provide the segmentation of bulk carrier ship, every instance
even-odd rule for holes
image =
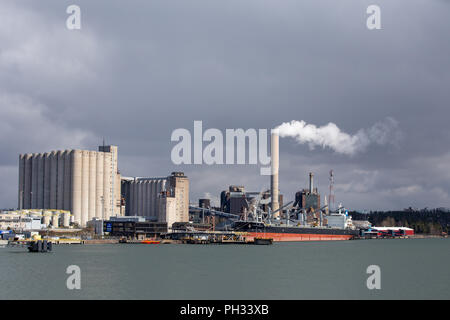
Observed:
[[[247,240],[254,240],[254,238],[270,238],[277,242],[300,241],[324,241],[351,240],[360,234],[358,230],[321,227],[295,226],[268,224],[262,222],[248,221],[235,221],[231,227],[234,232],[244,232]]]

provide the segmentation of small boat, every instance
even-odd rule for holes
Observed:
[[[141,241],[141,244],[159,244],[162,242],[159,240],[145,240]]]
[[[128,243],[127,238],[123,237],[119,239],[119,243],[127,243],[127,241]]]
[[[28,248],[29,252],[48,252],[52,251],[52,242],[45,240],[39,240],[37,241],[30,241],[28,244]]]

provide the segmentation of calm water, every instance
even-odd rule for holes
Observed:
[[[450,299],[450,239],[397,239],[393,240],[370,240],[331,242],[277,243],[272,246],[190,245],[137,245],[121,244],[116,245],[54,246],[53,253],[28,253],[25,248],[0,248],[0,299],[307,299],[374,299],[378,298],[393,299]],[[373,264],[381,267],[381,290],[368,290],[366,286],[366,267]],[[78,265],[81,269],[81,290],[68,290],[65,285],[68,276],[65,272],[68,265]]]

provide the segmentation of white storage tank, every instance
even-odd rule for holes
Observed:
[[[42,223],[47,227],[50,225],[51,219],[51,215],[50,215],[46,213],[47,214],[44,214],[42,219]]]
[[[54,228],[58,228],[59,226],[59,214],[56,213],[52,215],[52,227]]]
[[[67,227],[66,228],[70,226],[70,216],[71,216],[69,212],[63,212],[62,215],[62,223],[63,227]]]

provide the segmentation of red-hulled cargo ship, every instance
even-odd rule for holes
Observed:
[[[346,229],[342,229],[323,227],[290,226],[284,225],[270,225],[259,222],[237,221],[233,224],[232,229],[237,232],[244,232],[247,240],[251,241],[255,238],[270,238],[277,242],[290,241],[327,241],[350,240],[359,235],[359,230]]]

